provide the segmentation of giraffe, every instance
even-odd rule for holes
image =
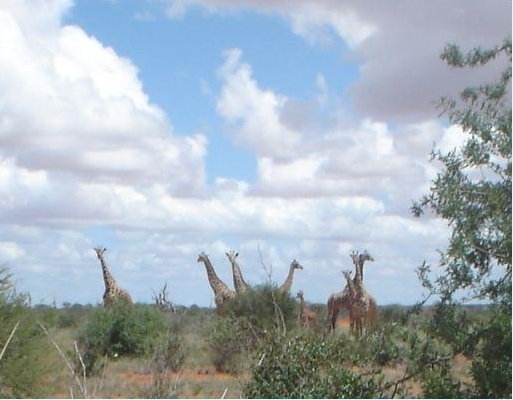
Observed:
[[[342,309],[346,309],[351,313],[351,306],[350,308],[351,300],[351,293],[347,285],[346,285],[344,289],[341,291],[334,293],[329,296],[327,304],[328,314],[329,331],[335,331],[336,322],[338,315]]]
[[[232,250],[228,253],[225,253],[231,263],[232,269],[234,286],[237,293],[242,293],[248,290],[249,286],[245,281],[243,277],[239,266],[236,259],[238,257],[238,253]]]
[[[104,308],[110,308],[115,305],[118,301],[123,301],[128,304],[132,304],[132,300],[130,295],[126,290],[119,288],[115,280],[112,276],[109,270],[104,258],[104,254],[107,249],[100,247],[93,248],[94,249],[101,264],[103,275],[105,287],[105,291],[103,296]]]
[[[227,285],[222,281],[219,278],[215,272],[213,267],[206,253],[201,252],[198,257],[197,262],[203,262],[205,266],[209,283],[214,293],[214,298],[216,305],[218,314],[221,314],[226,303],[228,301],[234,298],[236,294],[233,290],[229,289]]]
[[[294,272],[297,269],[303,269],[303,267],[295,258],[291,263],[289,268],[289,272],[285,282],[277,289],[285,292],[289,292],[291,288],[293,282],[293,278]]]
[[[351,324],[351,331],[356,333],[359,337],[363,332],[363,322],[365,317],[368,312],[369,306],[368,298],[364,295],[363,289],[359,282],[355,283],[353,279],[351,279],[351,273],[348,271],[342,271],[347,281],[347,286],[349,290],[351,299],[350,302],[350,308],[352,317],[355,325]]]
[[[342,309],[347,309],[349,312],[349,316],[352,330],[354,327],[354,320],[352,316],[350,304],[351,300],[351,294],[347,285],[343,290],[330,295],[327,303],[328,315],[329,331],[335,331],[336,322],[338,315]],[[355,277],[353,278],[353,282],[358,281],[363,282],[363,266],[366,261],[375,261],[366,250],[361,254],[354,251],[349,255],[352,258],[355,269]],[[373,297],[367,294],[370,302],[369,311],[366,321],[375,321],[377,313],[377,307],[376,302]]]
[[[375,262],[373,258],[365,249],[361,255],[356,252],[352,252],[351,257],[355,266],[356,271],[355,276],[353,280],[354,283],[360,285],[364,296],[369,305],[366,314],[363,319],[363,321],[366,326],[370,326],[375,324],[377,316],[377,305],[376,301],[373,296],[368,293],[365,289],[363,285],[363,271],[364,263],[367,261]]]
[[[304,328],[313,327],[317,326],[317,320],[318,316],[317,313],[310,308],[308,306],[304,300],[304,295],[302,289],[297,293],[297,297],[299,301],[300,308],[300,312],[298,318],[299,325]]]

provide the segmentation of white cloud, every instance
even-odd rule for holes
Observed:
[[[452,70],[438,58],[447,42],[459,44],[466,50],[476,46],[488,47],[498,45],[511,31],[511,3],[499,0],[484,1],[478,0],[463,0],[447,2],[440,0],[424,0],[412,2],[408,0],[396,0],[392,3],[369,0],[319,0],[315,1],[301,0],[270,1],[266,0],[167,0],[169,15],[175,18],[183,16],[189,6],[199,6],[213,13],[222,14],[249,11],[280,16],[290,22],[292,31],[312,43],[325,44],[337,39],[342,40],[350,49],[348,57],[361,63],[359,78],[352,86],[349,92],[357,109],[363,116],[376,120],[392,120],[418,123],[433,115],[435,106],[442,95],[456,96],[464,87],[497,78],[501,70],[507,64],[506,60],[484,68],[465,71]]]
[[[15,7],[0,7],[0,50],[5,55],[0,61],[0,82],[2,111],[0,115],[0,157],[9,157],[17,167],[33,171],[46,171],[50,180],[54,173],[72,175],[83,181],[92,180],[114,183],[145,184],[156,181],[167,182],[171,191],[197,193],[203,185],[203,160],[206,142],[203,136],[178,137],[173,134],[172,127],[162,110],[150,103],[137,76],[137,70],[130,60],[119,57],[113,49],[104,46],[77,26],[58,26],[68,3],[64,2],[54,9],[53,17],[45,13],[41,16],[37,10],[47,8],[38,2],[29,18],[23,6]]]
[[[333,30],[339,37],[344,39],[350,48],[355,48],[376,32],[376,27],[358,15],[356,11],[343,7],[337,7],[327,2],[314,2],[301,2],[299,7],[292,6],[289,10],[283,11],[291,20],[292,30],[297,34],[312,42],[322,42],[329,39],[331,32],[325,32],[329,29]]]
[[[297,34],[312,42],[324,42],[330,39],[332,31],[344,39],[351,47],[357,46],[374,33],[376,29],[374,25],[364,18],[357,12],[346,5],[333,0],[311,2],[307,0],[283,0],[279,2],[260,0],[167,0],[167,15],[171,18],[179,18],[183,16],[189,6],[202,6],[211,12],[218,13],[235,12],[249,9],[268,14],[277,14],[290,21],[293,31]]]
[[[17,259],[25,255],[24,251],[19,245],[14,242],[0,242],[0,256],[3,260],[12,261]]]
[[[329,114],[324,114],[321,123],[316,122],[319,105],[318,101],[304,102],[300,112],[291,112],[296,100],[268,89],[262,89],[253,75],[251,66],[242,61],[242,52],[236,49],[230,51],[220,71],[222,86],[217,104],[219,113],[229,125],[229,133],[236,141],[253,150],[257,158],[258,181],[248,190],[250,195],[264,196],[320,198],[327,196],[368,196],[388,199],[388,205],[397,208],[403,207],[403,213],[408,212],[409,202],[420,195],[425,187],[429,172],[424,166],[434,141],[442,137],[443,131],[439,123],[430,121],[396,127],[392,130],[386,123],[373,121],[369,119],[353,122],[341,121]],[[321,88],[326,85],[324,79],[317,77],[317,81]],[[343,113],[337,108],[333,113]],[[325,120],[334,121],[326,125]],[[415,149],[412,153],[409,145]]]
[[[444,153],[448,153],[460,148],[468,139],[468,135],[465,134],[462,129],[460,125],[452,125],[444,129],[444,134],[439,142],[437,142],[436,148]]]
[[[290,158],[294,156],[294,151],[298,141],[298,133],[281,123],[279,112],[284,108],[286,101],[284,97],[277,95],[270,90],[261,89],[252,76],[252,69],[248,64],[241,62],[241,50],[233,49],[225,53],[225,61],[218,73],[225,83],[217,102],[217,110],[227,121],[237,127],[234,137],[236,142],[249,146],[262,156],[271,156],[283,158]]]

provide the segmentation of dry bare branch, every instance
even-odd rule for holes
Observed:
[[[84,397],[88,398],[87,397],[87,393],[86,374],[86,368],[82,357],[79,351],[76,341],[73,341],[75,352],[80,362],[82,368],[83,376],[83,381]]]
[[[4,345],[0,354],[0,361],[1,361],[7,348],[15,333],[20,323],[19,321],[18,321],[12,330],[5,344]]]
[[[267,276],[269,285],[271,286],[271,293],[273,305],[274,310],[276,318],[276,325],[279,331],[281,326],[283,337],[286,333],[286,326],[284,317],[281,309],[278,304],[276,300],[275,295],[273,288],[272,275],[272,265],[271,263],[268,269],[265,263],[260,249],[260,245],[257,246],[257,251],[259,255],[260,263],[264,271]]]
[[[80,380],[75,370],[64,353],[59,346],[53,339],[44,325],[38,320],[38,324],[43,331],[47,336],[49,340],[57,350],[63,359],[76,383],[79,388],[81,393],[84,398],[86,398],[87,391],[84,386],[84,385]],[[70,387],[71,394],[73,394],[72,390]]]

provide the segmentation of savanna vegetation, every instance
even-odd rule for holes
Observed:
[[[461,126],[468,139],[462,147],[446,154],[434,149],[432,157],[442,167],[428,194],[412,206],[414,216],[421,218],[423,213],[433,213],[447,221],[452,229],[449,247],[441,253],[440,264],[434,267],[424,264],[418,268],[419,279],[435,303],[427,307],[426,299],[411,307],[394,306],[380,307],[376,324],[361,335],[353,335],[346,324],[329,334],[326,305],[309,306],[318,313],[317,326],[301,327],[298,323],[299,304],[293,296],[270,283],[249,289],[228,302],[221,316],[209,309],[174,307],[166,300],[154,305],[120,303],[108,309],[98,306],[65,305],[61,307],[31,305],[29,294],[18,293],[7,268],[0,269],[0,397],[159,397],[337,398],[416,397],[439,398],[511,398],[511,105],[509,100],[511,76],[511,41],[509,37],[499,46],[489,50],[475,49],[466,55],[453,45],[448,46],[441,57],[453,68],[478,67],[498,57],[509,59],[508,67],[495,83],[464,90],[459,100],[443,98],[440,106],[450,122]]]

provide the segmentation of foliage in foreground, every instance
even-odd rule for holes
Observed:
[[[507,60],[507,67],[497,81],[477,87],[466,88],[460,95],[460,103],[452,99],[443,98],[441,105],[450,122],[461,127],[468,140],[460,147],[447,153],[437,150],[431,156],[444,167],[433,182],[429,193],[411,208],[415,216],[419,216],[426,210],[430,210],[447,221],[452,231],[448,248],[441,256],[439,275],[434,281],[430,278],[430,267],[425,264],[419,269],[419,275],[425,288],[432,294],[439,295],[441,300],[431,327],[431,333],[446,341],[452,347],[453,355],[464,354],[473,359],[472,373],[474,384],[471,395],[478,397],[511,397],[511,330],[512,284],[511,268],[512,256],[511,228],[512,203],[511,126],[511,36],[499,46],[485,50],[477,48],[464,55],[456,45],[447,46],[441,57],[451,66],[457,68],[482,66],[495,59]],[[468,323],[463,316],[455,295],[463,290],[470,294],[471,298],[492,303],[492,319],[486,322]]]
[[[253,367],[251,379],[244,387],[244,395],[250,398],[372,398],[377,396],[378,382],[375,376],[365,378],[360,375],[350,371],[348,367],[344,366],[341,351],[345,347],[333,340],[327,340],[311,335],[301,335],[290,338],[274,335],[269,337],[263,349],[265,349],[257,365]]]
[[[28,295],[17,293],[7,270],[0,267],[0,351],[2,350],[9,336],[16,325],[18,326],[0,362],[0,397],[19,397],[40,396],[45,394],[45,374],[51,369],[50,365],[54,360],[52,356],[52,351],[46,337],[38,326],[34,315],[29,308],[29,300]]]

